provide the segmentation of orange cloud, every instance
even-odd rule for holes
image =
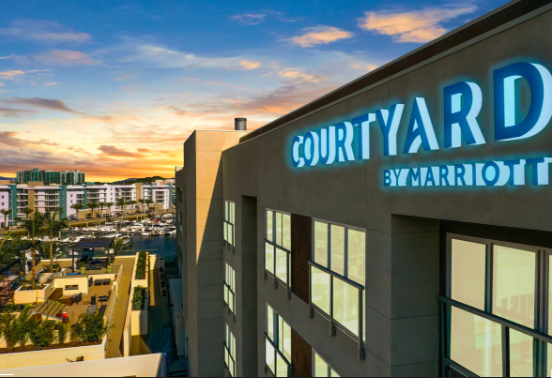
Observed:
[[[326,26],[317,26],[303,29],[304,34],[291,38],[290,40],[292,43],[297,44],[305,48],[314,46],[320,44],[328,44],[337,41],[350,38],[353,36],[353,33],[334,27]]]
[[[469,5],[440,8],[427,8],[419,11],[405,12],[391,12],[387,11],[375,12],[366,12],[365,17],[359,20],[359,27],[366,30],[374,31],[383,35],[393,36],[394,40],[398,42],[404,42],[425,43],[437,38],[449,31],[440,24],[460,16],[473,13],[477,10],[477,5],[467,4]]]
[[[241,66],[247,70],[253,70],[258,68],[262,65],[261,64],[260,62],[256,62],[244,60],[243,59],[240,63],[240,67]]]
[[[52,50],[52,51],[42,54],[35,56],[35,60],[39,61],[43,63],[51,65],[68,66],[79,65],[92,66],[101,64],[101,61],[97,60],[93,58],[89,55],[85,53],[77,51],[67,50]]]

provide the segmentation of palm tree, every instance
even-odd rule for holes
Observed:
[[[98,206],[99,205],[95,202],[89,202],[91,203],[87,203],[87,206],[90,210],[90,218],[93,219],[94,215],[94,211]]]
[[[121,225],[122,227],[122,223],[124,220],[124,211],[125,205],[126,203],[124,198],[121,198],[117,200],[117,206],[119,206],[120,207],[122,211]]]
[[[44,232],[43,229],[45,219],[44,215],[37,211],[36,211],[31,219],[25,222],[25,226],[32,237],[32,275],[33,279],[32,281],[33,289],[36,289],[35,274],[36,258],[35,260],[37,247],[35,243],[35,236],[39,236]]]
[[[2,209],[1,211],[0,209],[0,213],[4,215],[5,224],[5,228],[9,228],[9,222],[8,217],[12,212],[12,210],[11,209],[7,210]]]
[[[146,201],[145,199],[139,199],[138,201],[141,205],[142,210],[140,211],[144,212],[144,205]]]
[[[111,216],[111,207],[115,204],[112,202],[107,202],[106,205],[107,209],[109,209],[109,212]]]
[[[148,206],[148,212],[150,209],[150,205],[154,203],[155,202],[151,199],[147,199],[146,202]]]
[[[44,221],[46,228],[49,232],[50,244],[50,268],[54,267],[53,266],[53,253],[54,249],[53,244],[53,233],[58,232],[62,229],[67,227],[67,222],[55,217],[61,215],[63,209],[59,209],[54,212],[47,212],[44,217]]]
[[[26,220],[28,220],[30,213],[31,215],[34,211],[35,210],[28,208],[24,208],[26,209],[22,209],[22,211],[26,216]]]
[[[106,203],[104,202],[100,202],[98,205],[100,209],[100,226],[101,224],[101,219],[103,212],[104,208],[106,208]]]
[[[75,210],[76,212],[76,216],[78,221],[78,217],[79,211],[83,209],[84,205],[80,203],[76,203],[72,205],[71,204],[71,208]]]

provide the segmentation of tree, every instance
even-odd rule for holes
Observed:
[[[104,208],[106,208],[106,203],[104,202],[100,202],[98,205],[100,209],[100,226],[101,224],[101,219],[103,212]]]
[[[36,289],[35,275],[36,257],[36,251],[37,247],[35,243],[35,237],[44,234],[44,226],[45,222],[44,215],[37,211],[32,215],[35,215],[25,222],[25,227],[31,236],[32,238],[32,274],[33,280],[32,284],[34,289]]]
[[[145,199],[139,199],[138,201],[141,205],[141,209],[143,209],[140,211],[144,212],[144,205],[146,201]]]
[[[44,223],[49,234],[50,242],[50,268],[53,269],[53,256],[54,252],[53,241],[53,234],[60,231],[68,226],[66,221],[59,219],[60,214],[61,216],[62,209],[59,209],[54,212],[46,212],[44,216]]]
[[[151,199],[147,199],[146,202],[148,206],[148,211],[152,210],[151,209],[150,206],[155,202]]]
[[[107,202],[106,205],[107,209],[109,209],[109,213],[111,217],[111,207],[115,204],[112,202]]]
[[[98,203],[94,202],[89,202],[91,203],[87,203],[87,206],[90,210],[90,218],[93,219],[94,217],[94,211],[97,207],[98,209]]]
[[[26,216],[26,220],[28,220],[30,213],[31,215],[34,211],[35,210],[28,208],[26,208],[21,210]]]
[[[116,256],[120,254],[123,251],[124,247],[124,239],[120,238],[116,238],[114,241],[113,248],[114,252],[110,257],[110,263],[114,263],[113,262]]]
[[[8,228],[9,226],[9,222],[8,217],[12,212],[12,210],[10,209],[6,210],[4,209],[3,208],[0,212],[4,217],[5,224],[5,228]]]
[[[119,206],[122,211],[121,226],[124,219],[124,211],[126,203],[125,199],[123,198],[121,198],[117,200],[117,206]]]
[[[78,221],[78,217],[79,211],[83,209],[84,208],[83,204],[77,203],[74,204],[70,207],[76,211],[76,216]]]

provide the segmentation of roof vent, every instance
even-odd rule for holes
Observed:
[[[241,130],[239,131],[247,130],[247,119],[245,118],[235,118],[235,130]]]

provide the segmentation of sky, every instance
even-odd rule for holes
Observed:
[[[37,168],[48,170],[81,170],[87,174],[87,181],[114,181],[120,179],[158,175],[172,179],[176,167],[183,166],[183,143],[195,129],[233,129],[233,118],[248,117],[248,130],[260,127],[373,70],[507,3],[503,0],[453,1],[425,0],[350,0],[206,1],[158,0],[131,1],[1,0],[0,8],[0,176],[14,177],[17,170]]]

